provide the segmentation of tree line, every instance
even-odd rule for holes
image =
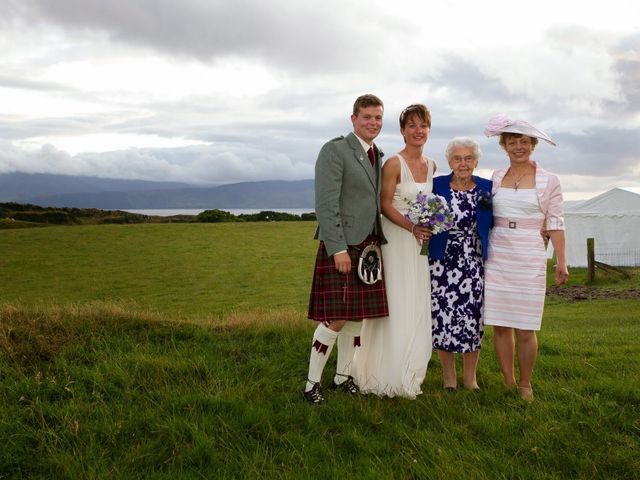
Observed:
[[[294,214],[267,210],[252,214],[243,214],[235,215],[227,211],[218,209],[206,210],[197,215],[183,215],[163,216],[147,215],[119,210],[105,210],[90,208],[42,207],[37,205],[9,202],[0,204],[0,228],[10,228],[19,226],[60,225],[107,224],[160,223],[177,223],[204,222],[208,223],[227,222],[299,221],[316,221],[316,215],[312,212],[299,215]]]

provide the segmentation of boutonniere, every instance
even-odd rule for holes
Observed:
[[[478,199],[477,199],[479,207],[484,210],[490,210],[492,207],[492,196],[490,192],[482,190],[479,190],[478,193]]]

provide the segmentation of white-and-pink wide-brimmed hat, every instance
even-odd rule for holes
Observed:
[[[500,114],[490,118],[486,126],[484,132],[487,137],[495,136],[504,133],[516,133],[525,135],[531,137],[535,137],[545,141],[555,146],[556,144],[548,135],[525,121],[521,120],[514,120],[503,114]]]

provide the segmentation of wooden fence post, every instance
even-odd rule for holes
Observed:
[[[587,238],[587,264],[588,262],[587,269],[588,267],[587,274],[587,282],[592,283],[595,279],[595,255],[594,238]]]

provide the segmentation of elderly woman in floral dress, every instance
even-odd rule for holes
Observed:
[[[432,344],[438,355],[443,371],[444,388],[451,390],[457,389],[457,378],[454,353],[463,353],[463,384],[465,388],[474,390],[479,388],[476,377],[476,370],[483,333],[483,321],[482,316],[484,292],[484,274],[483,261],[487,256],[489,231],[492,225],[491,190],[493,185],[490,180],[473,175],[481,155],[479,145],[469,137],[457,137],[450,141],[446,149],[446,158],[452,171],[447,175],[434,178],[433,192],[444,197],[454,213],[454,227],[448,231],[432,236],[429,243],[432,311],[433,326],[432,331]]]

